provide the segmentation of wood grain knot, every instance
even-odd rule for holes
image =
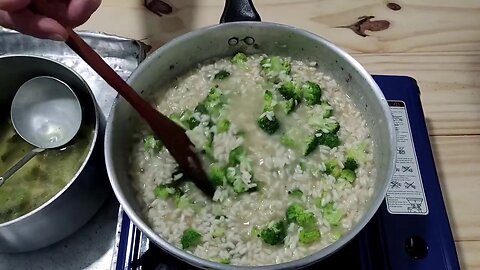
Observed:
[[[160,0],[145,0],[144,3],[144,4],[147,9],[161,17],[161,16],[170,14],[173,12],[173,8],[171,5],[164,1]]]
[[[386,20],[370,20],[374,18],[374,16],[373,16],[364,16],[357,18],[359,19],[356,23],[346,26],[339,26],[336,28],[348,28],[358,35],[363,37],[367,37],[368,35],[364,32],[367,31],[380,31],[388,29],[390,25],[390,22]]]
[[[401,9],[402,8],[399,4],[391,2],[387,4],[387,7],[392,10],[397,11]]]

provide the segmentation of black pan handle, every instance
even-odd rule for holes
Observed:
[[[252,0],[226,0],[224,9],[221,18],[220,23],[230,22],[243,21],[261,21],[260,15],[258,13],[255,8]]]

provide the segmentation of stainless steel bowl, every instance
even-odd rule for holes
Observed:
[[[18,218],[5,223],[0,223],[0,253],[11,253],[31,251],[48,246],[72,234],[88,221],[97,211],[104,202],[111,191],[106,176],[102,149],[103,145],[102,134],[99,129],[99,111],[92,92],[84,80],[70,68],[46,58],[31,56],[17,55],[0,57],[0,115],[9,115],[11,103],[16,92],[22,84],[33,77],[45,75],[57,78],[65,82],[73,89],[80,100],[83,110],[83,120],[89,122],[94,128],[93,142],[90,146],[87,156],[82,162],[81,166],[75,175],[63,189],[48,201],[36,209]]]
[[[315,61],[334,78],[348,94],[362,112],[368,123],[375,146],[375,154],[377,173],[373,195],[369,203],[366,213],[352,229],[336,242],[310,256],[292,262],[262,267],[257,269],[296,269],[304,267],[329,256],[347,243],[368,223],[383,201],[389,180],[393,174],[396,148],[394,126],[388,105],[378,86],[364,68],[349,55],[333,44],[314,34],[289,26],[272,23],[258,22],[231,22],[197,30],[176,38],[159,49],[146,59],[130,77],[129,82],[136,90],[144,94],[154,91],[160,86],[171,80],[200,62],[218,57],[229,56],[240,50],[249,53],[262,53],[283,55],[307,61]],[[197,267],[208,269],[240,269],[235,266],[227,266],[199,258],[175,247],[163,239],[153,231],[143,215],[127,172],[128,168],[129,144],[133,131],[134,122],[138,120],[134,111],[123,99],[116,99],[107,123],[105,146],[106,165],[112,187],[123,208],[135,224],[154,243],[171,254]]]

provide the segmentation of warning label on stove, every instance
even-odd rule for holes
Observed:
[[[412,136],[406,107],[404,101],[388,101],[393,117],[397,138],[397,158],[394,175],[389,184],[386,197],[387,210],[392,214],[427,215],[429,211],[422,182]]]

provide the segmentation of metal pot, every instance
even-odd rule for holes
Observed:
[[[375,188],[366,213],[354,227],[339,240],[327,247],[307,257],[291,262],[257,268],[262,269],[296,269],[304,267],[327,257],[349,242],[369,221],[378,209],[386,194],[387,184],[393,173],[396,146],[393,122],[388,105],[378,86],[364,68],[349,55],[331,43],[316,35],[291,26],[263,22],[259,22],[260,18],[249,0],[226,1],[226,6],[220,24],[191,32],[174,39],[150,55],[137,69],[128,80],[130,84],[141,93],[155,91],[155,87],[166,83],[201,61],[218,57],[231,56],[236,52],[277,54],[310,61],[315,61],[333,77],[348,94],[362,111],[372,131],[372,136],[376,146],[377,175]],[[133,222],[150,240],[161,248],[180,259],[198,267],[208,269],[238,269],[238,266],[228,266],[198,258],[171,245],[154,232],[142,215],[140,206],[127,174],[129,150],[128,144],[133,132],[132,127],[137,118],[133,109],[122,99],[117,99],[114,103],[106,128],[105,154],[108,175],[115,194],[124,209]],[[244,22],[234,22],[240,19]]]
[[[44,75],[55,77],[65,82],[73,89],[80,100],[83,111],[83,125],[87,123],[94,128],[92,142],[89,147],[87,157],[83,160],[79,160],[82,164],[74,176],[63,189],[47,202],[30,212],[16,219],[0,224],[0,252],[7,253],[25,252],[43,248],[63,239],[75,232],[95,214],[111,192],[106,176],[102,153],[103,143],[100,132],[99,125],[100,120],[98,108],[92,92],[84,80],[76,73],[66,66],[45,58],[34,56],[17,55],[0,57],[0,112],[2,116],[9,115],[11,101],[21,84],[34,77]]]

